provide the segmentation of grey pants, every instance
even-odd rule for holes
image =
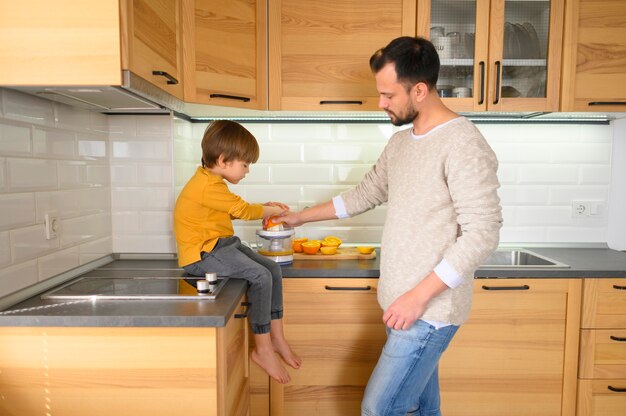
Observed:
[[[191,275],[204,277],[206,272],[216,272],[218,277],[237,278],[248,280],[248,300],[250,304],[248,311],[248,317],[253,333],[258,334],[270,333],[270,320],[282,318],[283,312],[282,281],[282,272],[279,264],[255,252],[242,244],[237,236],[226,238],[220,238],[214,249],[210,253],[202,252],[200,261],[183,267],[186,272]]]

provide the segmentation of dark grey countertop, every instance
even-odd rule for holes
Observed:
[[[140,327],[163,326],[182,326],[191,327],[224,326],[228,317],[239,305],[239,300],[246,290],[246,282],[231,278],[216,300],[187,301],[183,300],[160,301],[154,300],[130,300],[64,301],[43,300],[37,295],[0,313],[0,326],[136,326]],[[626,278],[626,253],[605,248],[533,248],[529,250],[566,264],[571,267],[554,269],[525,267],[492,269],[478,269],[474,275],[478,278]],[[380,252],[375,260],[315,260],[297,261],[288,266],[283,266],[284,278],[308,278],[312,277],[327,278],[378,278],[380,269]],[[125,259],[121,258],[81,275],[91,277],[183,277],[183,272],[174,259]]]

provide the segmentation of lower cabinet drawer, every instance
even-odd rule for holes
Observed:
[[[626,329],[614,330],[603,330],[581,330],[580,358],[579,363],[579,378],[584,379],[613,379],[626,378]]]
[[[626,414],[626,378],[620,379],[592,380],[579,380],[578,391],[578,405],[577,416],[622,416]]]

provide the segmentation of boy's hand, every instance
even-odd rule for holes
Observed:
[[[289,206],[283,203],[279,202],[270,202],[272,201],[262,204],[265,206],[273,206],[282,208],[285,211],[289,211]]]

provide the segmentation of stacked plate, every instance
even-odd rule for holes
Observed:
[[[528,22],[522,24],[516,23],[505,22],[504,31],[503,58],[508,59],[541,59],[541,49],[539,39],[536,31],[533,25]]]

